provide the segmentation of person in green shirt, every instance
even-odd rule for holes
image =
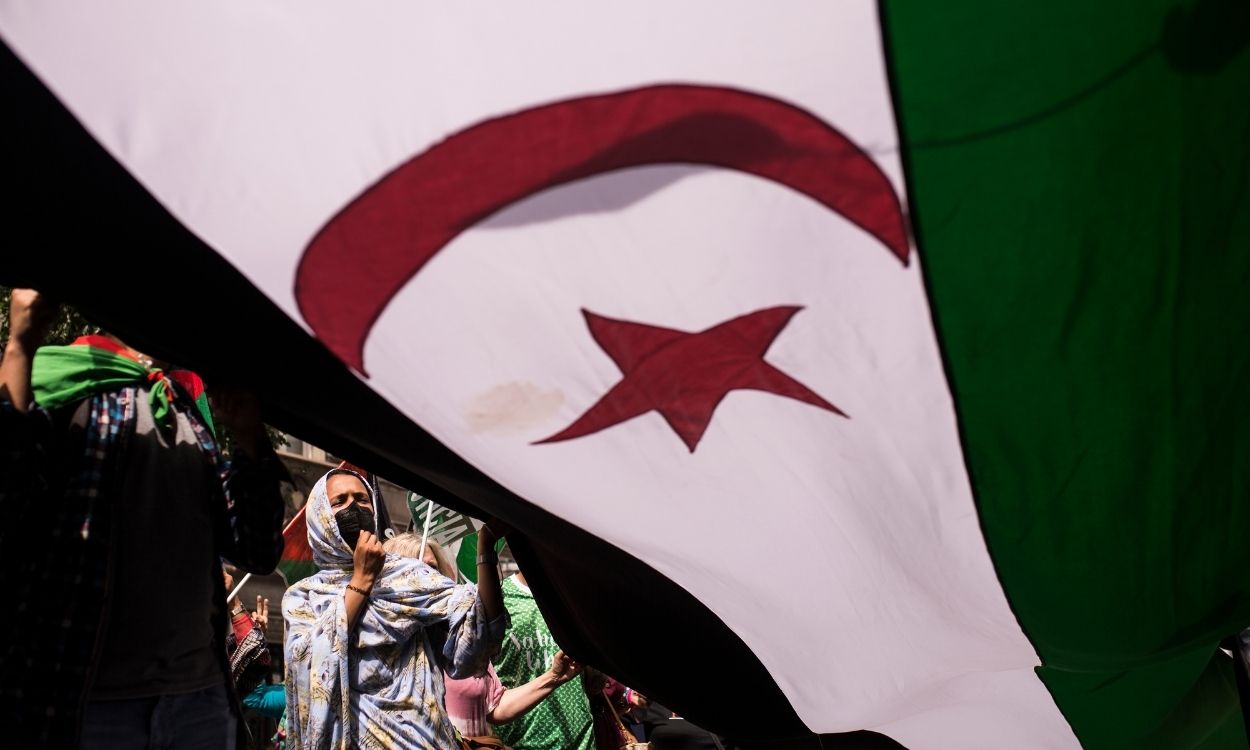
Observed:
[[[548,698],[524,715],[510,723],[496,726],[494,730],[501,740],[516,750],[595,750],[590,704],[585,691],[581,675],[557,688]],[[555,642],[522,574],[518,573],[503,582],[504,605],[511,619],[511,626],[506,635],[500,652],[494,662],[496,672],[504,685],[523,685],[537,678],[547,671],[559,646]]]

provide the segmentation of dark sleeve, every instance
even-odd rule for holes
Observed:
[[[0,520],[0,558],[17,567],[14,572],[19,582],[15,592],[20,598],[22,589],[20,581],[31,574],[32,566],[37,567],[48,553],[55,529],[47,514],[54,479],[53,464],[56,454],[54,423],[49,413],[35,407],[25,413],[19,412],[6,400],[0,399]],[[11,629],[7,627],[0,627],[0,640],[7,642]]]
[[[257,459],[238,451],[227,464],[221,474],[226,507],[226,524],[223,555],[238,567],[248,572],[262,575],[273,572],[283,550],[282,525],[284,510],[281,483],[287,475],[278,458],[270,449]]]
[[[0,513],[8,522],[0,525],[0,529],[22,526],[11,523],[14,518],[23,514],[22,509],[48,493],[50,485],[49,463],[52,449],[53,424],[48,412],[36,407],[25,413],[18,412],[7,399],[0,399]]]

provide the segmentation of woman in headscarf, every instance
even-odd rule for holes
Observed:
[[[377,537],[375,498],[367,483],[356,473],[340,469],[329,472],[314,486],[306,508],[309,541],[319,572],[290,588],[284,598],[288,747],[304,749],[393,748],[400,750],[440,750],[457,746],[454,729],[443,709],[443,672],[459,678],[483,673],[491,656],[497,653],[508,623],[497,586],[457,585],[419,560],[385,554]],[[494,535],[486,528],[488,549],[493,553]]]

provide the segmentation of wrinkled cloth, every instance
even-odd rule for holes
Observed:
[[[288,747],[305,749],[394,748],[401,750],[441,750],[456,746],[455,730],[444,710],[444,673],[459,678],[483,673],[490,658],[497,653],[508,621],[505,614],[488,623],[474,584],[457,585],[417,559],[389,554],[354,631],[348,628],[344,591],[351,578],[352,552],[339,533],[325,488],[329,473],[316,483],[306,507],[309,544],[320,571],[290,588],[284,598]]]

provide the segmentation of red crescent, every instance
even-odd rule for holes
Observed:
[[[697,164],[728,168],[772,180],[812,198],[870,233],[906,265],[909,251],[906,223],[900,202],[886,175],[859,146],[815,115],[778,99],[724,87],[688,85],[662,85],[566,100],[481,122],[454,134],[399,166],[348,204],[322,228],[307,247],[297,269],[295,295],[304,318],[321,341],[344,362],[363,373],[363,347],[369,331],[392,297],[439,251],[463,231],[509,205],[545,189],[614,170],[665,163]]]

